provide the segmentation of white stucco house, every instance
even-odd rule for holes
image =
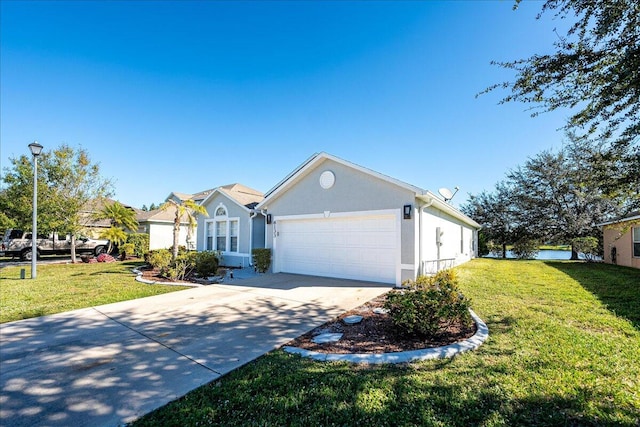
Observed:
[[[169,206],[166,210],[158,209],[147,211],[137,211],[136,218],[139,224],[138,232],[148,234],[150,242],[150,250],[163,249],[170,249],[173,245],[173,227],[176,211],[175,207]],[[182,221],[180,227],[178,244],[192,250],[196,250],[196,230],[195,228],[189,232],[189,226],[187,221]],[[179,203],[188,200],[192,200],[197,203],[201,203],[207,196],[216,189],[209,189],[192,194],[177,192],[171,192],[164,201],[173,200]]]
[[[263,193],[241,184],[236,183],[215,188],[207,193],[200,203],[208,211],[209,217],[198,216],[197,237],[197,251],[208,250],[219,251],[223,254],[221,264],[230,267],[246,267],[251,265],[251,249],[265,247],[265,218],[260,211],[255,209],[256,205],[265,198]]]
[[[173,227],[175,215],[175,207],[170,207],[165,210],[158,209],[150,211],[142,211],[137,213],[138,227],[138,233],[145,233],[149,235],[149,250],[166,249],[173,247]],[[190,249],[195,249],[195,230],[192,230],[191,237],[189,236],[188,223],[185,221],[181,223],[179,235],[179,245],[184,246]]]
[[[463,263],[475,257],[477,252],[477,231],[480,225],[449,204],[430,192],[326,153],[318,153],[309,158],[267,193],[252,212],[261,212],[266,220],[264,245],[272,250],[272,271],[371,281],[399,285],[405,280]],[[209,201],[210,213],[224,203],[224,194],[220,193],[218,198]],[[245,224],[250,211],[245,209]],[[228,216],[240,214],[229,210]]]

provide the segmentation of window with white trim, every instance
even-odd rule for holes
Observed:
[[[213,221],[208,219],[206,229],[206,250],[215,250],[225,252],[239,252],[239,218],[228,218],[227,213],[227,209],[223,204],[216,208]]]
[[[640,227],[633,227],[632,231],[633,247],[633,256],[636,257],[640,257]]]
[[[238,252],[238,232],[239,227],[238,220],[230,220],[229,223],[229,233],[230,243],[229,247],[231,252]]]
[[[214,236],[214,225],[213,221],[206,221],[206,250],[209,251],[215,250],[213,242]]]
[[[226,251],[227,224],[227,220],[216,220],[216,249],[220,251]]]

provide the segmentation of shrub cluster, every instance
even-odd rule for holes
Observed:
[[[149,250],[149,235],[145,233],[132,233],[128,235],[126,243],[130,243],[134,245],[134,250],[130,253],[125,251],[127,255],[134,255],[139,258],[142,258]]]
[[[387,295],[384,305],[388,310],[393,323],[406,334],[421,337],[432,337],[437,335],[442,329],[456,323],[470,325],[472,321],[469,311],[470,301],[458,289],[457,279],[453,270],[443,270],[432,276],[420,276],[414,281],[407,281],[402,284],[408,287],[401,291],[392,292]]]
[[[256,248],[252,250],[253,264],[257,271],[261,273],[265,273],[269,269],[271,262],[271,249],[267,248]]]
[[[525,239],[520,239],[512,246],[511,252],[519,259],[535,259],[538,254],[539,250],[539,242],[535,240]]]
[[[167,249],[161,249],[148,252],[147,262],[155,269],[160,270],[160,274],[174,280],[184,280],[195,274],[200,277],[208,277],[216,274],[219,265],[220,257],[220,253],[211,251],[197,252],[180,250],[177,257],[173,262],[171,259],[171,251]]]
[[[573,239],[571,243],[573,250],[579,253],[583,253],[587,261],[592,261],[596,260],[599,255],[600,257],[603,252],[599,241],[596,237],[581,237]]]

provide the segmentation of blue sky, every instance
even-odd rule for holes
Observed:
[[[474,96],[488,86],[514,77],[511,73],[489,63],[493,60],[512,60],[552,51],[556,28],[567,24],[548,15],[536,21],[542,2],[524,2],[516,12],[512,10],[513,1],[308,2],[120,1],[1,1],[0,114],[0,167],[8,167],[9,158],[29,153],[27,145],[37,139],[47,150],[66,144],[87,149],[105,177],[115,180],[115,198],[137,207],[162,202],[171,191],[194,192],[236,181],[265,192],[313,153],[323,151],[434,192],[440,187],[461,187],[454,204],[464,203],[468,195],[491,189],[506,172],[542,150],[560,146],[564,136],[560,129],[569,113],[560,111],[531,118],[528,104],[497,105],[503,92]]]

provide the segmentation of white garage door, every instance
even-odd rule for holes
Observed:
[[[396,217],[392,215],[370,215],[315,219],[294,219],[278,220],[276,226],[275,262],[277,271],[293,273],[389,283],[396,283],[396,262],[398,251],[398,236],[396,228]]]

